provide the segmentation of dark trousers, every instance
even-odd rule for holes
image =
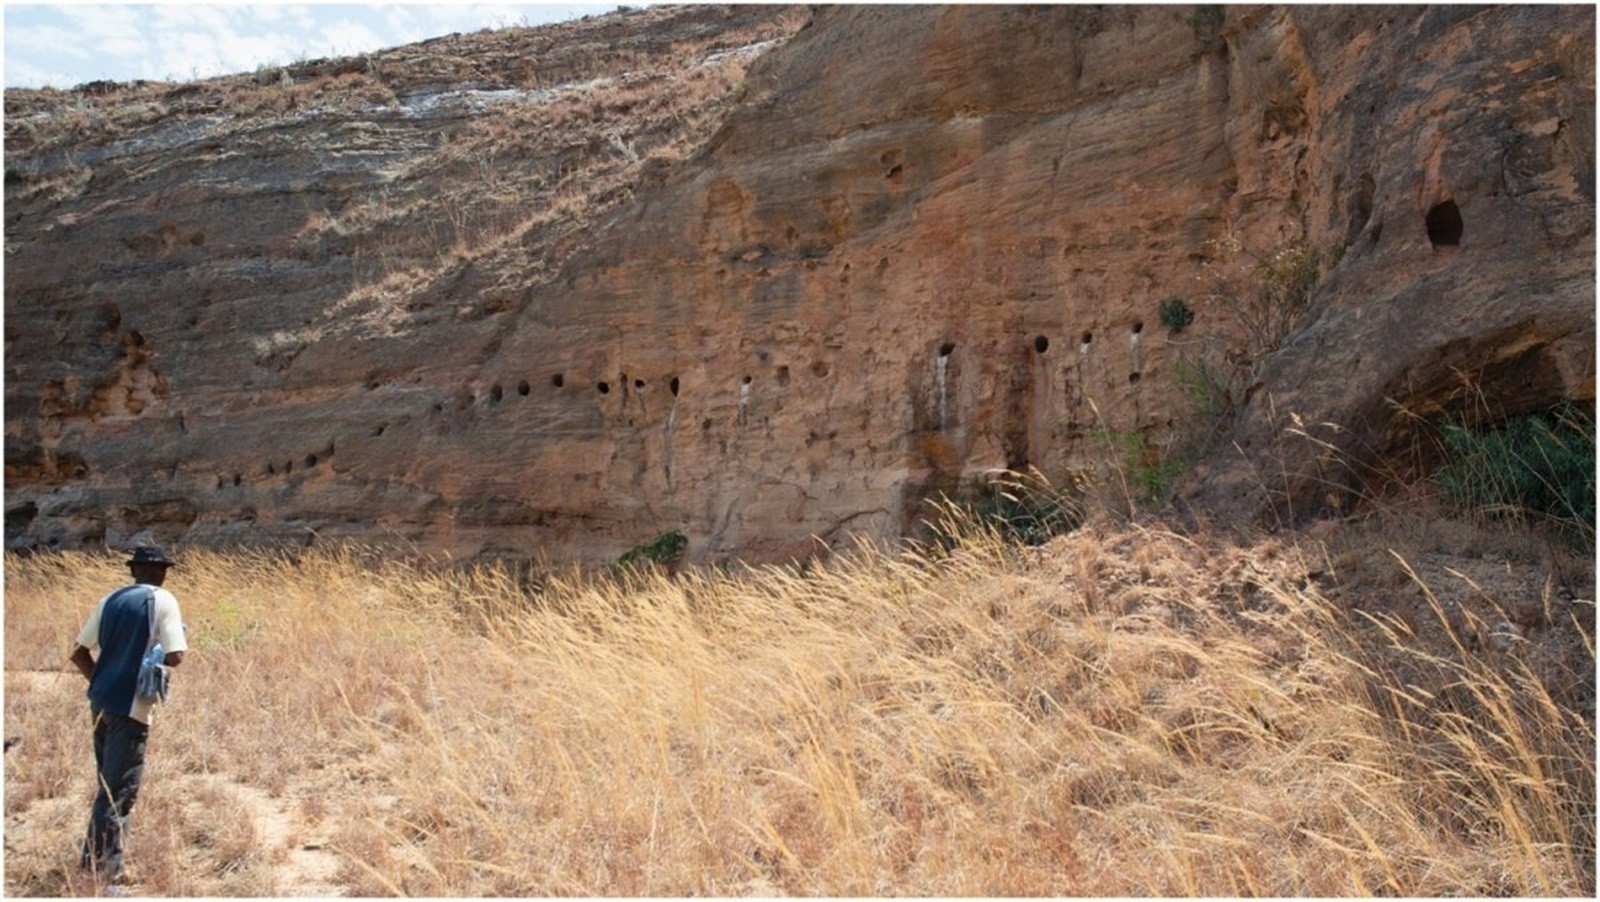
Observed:
[[[131,718],[101,711],[93,711],[93,744],[97,768],[98,791],[94,800],[90,821],[79,864],[86,869],[96,866],[108,880],[121,877],[124,835],[127,820],[136,799],[143,773],[149,726]]]

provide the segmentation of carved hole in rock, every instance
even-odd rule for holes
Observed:
[[[702,421],[701,427],[702,431],[709,431],[713,425],[713,421],[709,418],[707,418]]]
[[[1091,331],[1085,331],[1081,337],[1081,344],[1086,345],[1091,344],[1093,336]]]
[[[232,482],[233,486],[237,487],[242,484],[242,475],[237,473],[233,475]]]
[[[645,385],[644,380],[640,379],[635,379],[633,384],[635,389],[642,389]]]
[[[596,389],[601,395],[609,394],[610,390],[609,382],[602,381],[597,383]]]
[[[1136,321],[1132,326],[1132,332],[1135,336],[1141,333],[1144,325],[1142,321]]]
[[[531,389],[530,383],[525,380],[523,380],[518,382],[517,391],[520,396],[529,396]]]
[[[380,424],[372,430],[371,435],[374,437],[381,437],[385,432],[388,424]]]
[[[899,164],[894,164],[889,170],[885,178],[892,182],[898,182],[903,171],[903,167]]]
[[[490,389],[489,396],[491,403],[496,403],[500,402],[503,396],[502,386],[499,384],[493,384]]]
[[[1141,374],[1138,372],[1134,372],[1129,374],[1128,380],[1130,384],[1138,384],[1141,379]]]
[[[562,373],[557,373],[551,376],[551,384],[556,388],[562,388],[564,385],[564,377]]]
[[[742,378],[741,383],[743,385],[749,385],[753,382],[753,377],[749,375],[746,375]]]
[[[830,366],[824,361],[814,361],[810,368],[813,375],[819,378],[824,378],[828,376],[830,372]]]
[[[273,463],[269,462],[266,466],[266,473],[269,475],[276,475],[276,468]]]
[[[284,473],[287,475],[292,473],[293,467],[293,461],[287,461],[284,466]]]
[[[790,371],[788,366],[780,366],[777,371],[776,377],[779,387],[788,387],[790,380]]]
[[[318,457],[314,454],[308,454],[306,457],[304,462],[306,467],[315,467],[318,462]]]
[[[1426,215],[1426,226],[1430,242],[1434,247],[1445,246],[1459,246],[1464,228],[1464,224],[1458,207],[1453,200],[1447,200],[1431,208]]]
[[[1049,345],[1049,338],[1043,335],[1035,336],[1033,344],[1036,352],[1040,354],[1047,352]]]
[[[946,342],[940,346],[938,353],[940,357],[948,357],[952,355],[955,346],[954,343]]]
[[[678,376],[672,376],[669,381],[669,391],[674,397],[678,396],[680,389],[680,381]]]

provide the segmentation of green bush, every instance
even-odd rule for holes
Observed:
[[[649,542],[634,547],[620,557],[617,562],[617,566],[624,567],[654,563],[663,565],[672,563],[681,555],[688,545],[687,537],[681,531],[673,530],[659,535]]]
[[[1080,526],[1084,517],[1084,507],[1076,485],[1066,490],[1056,488],[1035,471],[1029,474],[1006,472],[1001,477],[973,489],[959,499],[944,498],[939,506],[943,515],[938,522],[928,524],[938,544],[948,547],[954,544],[964,530],[972,528],[991,530],[1005,540],[1028,546],[1042,545],[1053,537],[1071,532]]]
[[[1160,302],[1158,309],[1159,321],[1172,332],[1177,333],[1181,332],[1194,321],[1195,315],[1184,299],[1173,297]]]
[[[1234,383],[1225,369],[1203,356],[1180,356],[1173,364],[1173,376],[1175,383],[1196,412],[1207,422],[1217,428],[1221,428],[1224,420],[1232,415],[1236,407]]]
[[[1565,402],[1550,413],[1513,417],[1494,430],[1479,432],[1455,423],[1442,427],[1447,460],[1434,474],[1435,481],[1461,509],[1501,516],[1541,515],[1561,521],[1593,540],[1595,517],[1595,425],[1592,413]]]
[[[1116,458],[1114,464],[1126,485],[1131,496],[1130,501],[1141,505],[1158,506],[1169,500],[1173,489],[1185,470],[1185,462],[1175,459],[1161,459],[1147,449],[1142,435],[1136,428],[1121,431],[1101,430],[1091,433],[1091,437],[1103,442]]]

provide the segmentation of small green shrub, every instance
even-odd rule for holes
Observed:
[[[1161,301],[1158,307],[1158,314],[1160,322],[1172,332],[1177,333],[1181,332],[1194,321],[1195,315],[1183,298],[1174,297]]]
[[[1462,509],[1499,516],[1541,515],[1560,521],[1593,540],[1595,517],[1595,425],[1592,413],[1567,402],[1549,413],[1512,417],[1498,428],[1481,432],[1456,424],[1446,424],[1442,430],[1447,459],[1432,477],[1447,495]]]
[[[1005,540],[1028,546],[1037,546],[1078,528],[1084,520],[1084,507],[1076,480],[1068,489],[1057,488],[1035,471],[1028,474],[1008,472],[968,492],[960,499],[944,498],[938,506],[943,515],[938,522],[928,524],[937,543],[945,548],[954,545],[964,529],[974,527],[991,530]]]
[[[684,552],[688,544],[687,538],[681,531],[673,530],[659,535],[649,542],[634,547],[622,555],[617,562],[617,567],[625,567],[649,564],[671,564]]]
[[[1233,382],[1222,368],[1204,357],[1193,357],[1181,356],[1173,363],[1173,375],[1175,383],[1193,408],[1203,419],[1215,423],[1231,415],[1237,406]]]
[[[1153,506],[1163,504],[1169,499],[1178,479],[1184,471],[1186,465],[1180,460],[1160,457],[1147,448],[1142,434],[1136,428],[1118,431],[1100,430],[1091,434],[1091,438],[1103,442],[1116,458],[1114,462],[1131,495],[1129,500],[1138,504]]]

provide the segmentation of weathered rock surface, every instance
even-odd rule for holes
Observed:
[[[1415,443],[1410,423],[1478,403],[1504,415],[1594,396],[1594,10],[1582,8],[1208,7],[842,7],[817,10],[658,8],[557,28],[461,37],[352,61],[310,63],[287,78],[50,97],[7,92],[6,284],[6,538],[16,546],[132,541],[306,541],[316,536],[406,540],[424,549],[607,559],[670,528],[684,530],[694,559],[788,557],[859,534],[890,535],[911,528],[929,494],[958,489],[989,468],[1033,466],[1057,480],[1127,434],[1155,461],[1192,452],[1212,425],[1180,377],[1204,365],[1247,399],[1185,492],[1192,503],[1223,515],[1312,514],[1359,491]],[[1320,261],[1305,313],[1269,348],[1237,314],[1238,300],[1260,288],[1252,261],[1296,247]],[[1158,304],[1177,296],[1197,314],[1181,334],[1160,324]]]

